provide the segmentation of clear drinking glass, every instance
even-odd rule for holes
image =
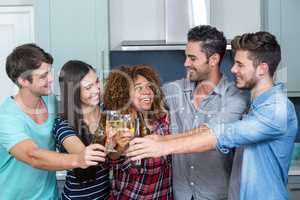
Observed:
[[[94,134],[93,135],[92,142],[90,143],[95,144],[100,144],[104,146],[105,144],[105,134],[103,129],[102,128],[98,128]],[[106,164],[106,161],[102,163],[98,163],[98,166],[102,166],[102,167],[106,166],[107,162]]]
[[[95,133],[93,135],[92,143],[94,144],[98,144],[105,145],[105,137],[104,130],[99,128],[100,129],[97,129]]]
[[[122,127],[122,121],[120,113],[118,111],[110,110],[111,111],[106,111],[106,125],[105,129],[106,135],[106,140],[105,145],[107,152],[117,152],[116,148],[115,150],[116,145],[115,136],[120,128]]]
[[[125,135],[123,134],[127,134],[127,138],[128,136],[130,137],[130,138],[131,140],[134,136],[135,131],[134,122],[130,114],[122,114],[121,117],[121,124],[120,126],[121,130],[117,133],[118,135],[116,143],[120,146],[122,150],[124,150],[128,147],[129,141],[130,140],[126,141],[122,140],[123,137],[121,137]],[[128,130],[129,130],[130,136],[128,134],[128,132],[127,131]],[[122,131],[126,129],[127,129],[127,130],[125,131]]]

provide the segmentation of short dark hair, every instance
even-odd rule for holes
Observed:
[[[6,72],[8,76],[13,82],[19,86],[19,84],[17,80],[20,76],[25,79],[30,81],[31,83],[32,79],[32,76],[31,71],[39,68],[43,62],[50,64],[53,64],[53,58],[50,54],[46,52],[41,48],[35,44],[31,43],[27,43],[29,44],[24,44],[15,48],[8,56],[6,60]]]
[[[91,70],[95,71],[95,69],[90,65],[84,62],[77,60],[70,60],[63,65],[59,77],[60,93],[60,97],[59,116],[68,121],[73,128],[79,133],[79,136],[86,145],[90,143],[88,136],[89,134],[87,133],[85,124],[83,124],[83,115],[81,105],[80,94],[81,96],[80,87],[80,82],[89,72]]]
[[[261,32],[251,33],[246,33],[242,35],[238,36],[237,36],[233,39],[231,43],[233,51],[242,50],[247,51],[249,52],[248,56],[253,62],[255,67],[259,65],[261,63],[267,63],[269,67],[269,73],[272,78],[274,74],[281,59],[281,50],[280,46],[277,41],[275,36],[268,32],[259,31]]]
[[[214,27],[207,25],[202,25],[200,26],[196,26],[190,29],[187,36],[188,37],[188,41],[197,42],[201,42],[201,46],[204,53],[206,54],[207,58],[208,58],[217,52],[220,56],[220,63],[226,51],[226,43],[227,45],[226,39],[223,33]]]

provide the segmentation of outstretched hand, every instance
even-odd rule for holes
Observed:
[[[164,139],[163,136],[155,135],[151,135],[141,138],[134,138],[131,142],[126,155],[133,161],[140,160],[144,158],[147,158],[160,157],[168,154],[168,148],[167,144]]]
[[[100,162],[104,162],[106,156],[105,147],[99,144],[92,144],[88,146],[78,155],[78,159],[79,167],[83,169],[87,168],[87,167],[96,165]]]

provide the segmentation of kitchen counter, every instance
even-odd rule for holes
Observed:
[[[291,163],[291,164],[288,175],[291,176],[300,176],[300,160],[293,160]],[[66,172],[67,171],[57,171],[56,174],[57,180],[65,180]]]
[[[56,173],[56,177],[58,181],[59,181],[63,180],[64,182],[66,175],[66,171],[57,171]]]

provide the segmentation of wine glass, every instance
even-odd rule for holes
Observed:
[[[106,112],[106,128],[105,126],[106,138],[105,145],[107,152],[117,152],[116,148],[115,150],[116,145],[115,136],[120,128],[122,122],[120,113],[117,111],[111,110]]]
[[[128,148],[130,138],[131,140],[134,136],[135,131],[134,122],[130,114],[122,114],[121,117],[120,129],[117,134],[116,141],[116,142],[119,146],[122,152],[121,153],[127,148]],[[125,137],[129,137],[129,140],[124,139],[124,135]],[[130,135],[127,134],[129,133]]]

